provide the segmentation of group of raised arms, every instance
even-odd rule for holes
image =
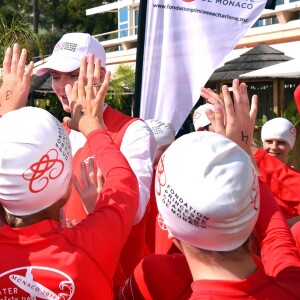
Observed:
[[[253,134],[258,105],[258,97],[254,96],[249,100],[246,84],[236,79],[232,81],[233,97],[227,85],[222,86],[222,97],[207,87],[198,91],[207,103],[194,112],[195,131],[177,138],[172,125],[162,120],[134,118],[110,107],[105,101],[111,74],[106,69],[106,56],[104,48],[98,40],[86,33],[69,33],[62,36],[47,61],[35,70],[36,77],[50,73],[54,91],[68,115],[62,122],[45,109],[27,106],[33,62],[26,64],[27,52],[16,44],[6,50],[3,65],[3,76],[0,91],[0,209],[1,216],[0,239],[0,299],[69,299],[76,300],[145,299],[149,300],[222,299],[300,299],[300,228],[297,221],[300,211],[300,191],[297,183],[300,173],[288,164],[288,155],[296,142],[296,127],[284,118],[271,119],[261,128],[262,149],[253,146]]]

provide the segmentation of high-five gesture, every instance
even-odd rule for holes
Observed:
[[[0,90],[0,115],[3,115],[8,112],[22,107],[26,106],[27,101],[30,87],[30,78],[33,68],[33,61],[26,67],[26,61],[27,53],[26,49],[23,49],[20,56],[20,49],[18,44],[15,44],[12,50],[10,47],[6,51],[3,63],[3,75],[2,84]]]
[[[65,117],[64,120],[70,128],[81,132],[86,136],[92,131],[99,128],[107,130],[103,120],[103,112],[105,96],[107,91],[110,78],[110,72],[106,73],[104,81],[99,90],[95,92],[94,85],[94,76],[93,76],[95,68],[101,69],[99,58],[94,65],[94,53],[87,58],[86,56],[82,61],[78,81],[74,83],[73,88],[70,84],[66,86],[66,92],[69,100],[71,112],[71,118]]]
[[[223,99],[211,90],[204,88],[201,89],[201,96],[214,105],[214,113],[210,110],[206,112],[208,118],[213,125],[216,132],[224,135],[236,143],[250,155],[252,156],[251,148],[253,137],[253,133],[256,115],[257,113],[257,103],[258,99],[256,94],[252,97],[251,106],[248,96],[246,83],[239,83],[239,79],[234,79],[232,84],[233,90],[233,100],[232,98],[227,85],[222,86]]]

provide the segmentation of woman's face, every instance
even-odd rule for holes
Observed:
[[[76,70],[71,72],[66,72],[66,73],[53,70],[49,71],[52,78],[52,85],[53,89],[56,94],[62,105],[64,110],[69,113],[70,111],[69,102],[67,96],[66,97],[65,86],[68,84],[73,85],[76,80],[78,80],[79,73],[79,69]]]
[[[68,100],[65,90],[65,86],[70,83],[71,87],[78,79],[80,69],[78,69],[71,72],[61,72],[54,70],[50,70],[50,74],[52,78],[52,87],[54,91],[59,99],[63,107],[63,108],[66,112],[70,113],[69,101]],[[102,83],[104,79],[106,71],[106,69],[102,67],[101,68],[100,73],[95,71],[94,76],[94,82],[98,82]]]
[[[286,141],[278,139],[265,139],[267,140],[263,141],[263,148],[268,154],[277,158],[283,162],[287,164],[288,162],[288,157],[289,153],[291,150],[290,146]]]

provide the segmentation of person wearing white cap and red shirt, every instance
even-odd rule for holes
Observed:
[[[111,136],[126,158],[138,178],[140,193],[139,207],[135,218],[133,230],[125,247],[121,257],[121,264],[125,275],[131,273],[134,267],[140,260],[144,254],[145,222],[145,213],[150,195],[150,188],[152,179],[153,161],[155,148],[156,144],[154,136],[148,126],[140,119],[133,118],[113,109],[108,105],[104,103],[104,112],[103,116],[107,131]],[[46,63],[37,69],[36,73],[37,77],[50,71],[53,89],[62,104],[63,108],[66,112],[70,112],[70,106],[68,98],[65,92],[65,88],[66,84],[72,84],[78,79],[78,75],[80,64],[82,57],[94,53],[96,58],[101,59],[101,69],[93,74],[94,76],[95,89],[97,90],[103,81],[106,70],[105,64],[106,60],[105,50],[101,44],[97,39],[86,33],[67,33],[60,40],[54,48],[52,55],[48,58]],[[74,159],[73,162],[73,169],[75,176],[81,175],[81,162],[86,161],[93,155],[85,138],[82,134],[68,128],[66,128],[69,132]],[[74,186],[73,187],[69,202],[65,207],[65,214],[67,219],[79,222],[86,217],[87,213],[81,201],[79,194]]]
[[[300,173],[295,169],[290,167],[286,162],[286,157],[284,160],[280,160],[281,155],[276,157],[270,153],[253,145],[252,150],[255,160],[260,172],[260,176],[267,184],[270,188],[279,205],[287,219],[291,219],[300,215],[300,185],[298,184],[300,179]],[[283,136],[290,141],[290,147],[288,143],[287,150],[294,144],[296,131],[294,126],[288,120],[280,118],[276,118],[275,121],[270,120],[270,125],[274,122],[281,124],[282,128],[276,127],[278,132],[275,134]],[[220,96],[209,88],[201,88],[201,96],[213,105],[222,103],[222,100]],[[270,132],[275,132],[268,125],[264,127],[269,128]],[[246,92],[243,95],[243,97],[249,98]],[[206,110],[206,114],[210,112],[210,110]]]
[[[212,104],[208,103],[201,105],[195,109],[194,113],[193,114],[193,124],[196,132],[197,131],[203,131],[206,127],[209,131],[209,126],[211,125],[210,121],[207,117],[205,112],[207,109],[214,110],[214,108]]]
[[[263,148],[268,154],[277,158],[283,162],[283,163],[288,164],[288,156],[293,147],[295,143],[296,137],[296,129],[294,125],[290,121],[286,119],[281,117],[277,117],[272,119],[268,121],[262,126],[261,133],[261,139],[263,144]]]
[[[216,131],[225,135],[211,132],[195,132],[180,137],[169,147],[161,158],[158,166],[162,171],[156,178],[156,196],[158,209],[171,237],[183,254],[159,256],[155,255],[145,258],[146,264],[141,263],[121,291],[118,299],[214,299],[218,300],[231,299],[298,299],[300,291],[299,279],[300,273],[300,256],[285,220],[267,185],[259,180],[251,148],[253,125],[253,118],[249,116],[249,99],[238,97],[245,88],[244,83],[237,89],[238,81],[234,81],[235,89],[234,109],[227,85],[222,88],[224,94],[226,126],[224,128],[224,116],[223,109],[216,105],[214,114]],[[188,265],[192,279],[188,275],[185,281],[191,283],[190,295],[182,274],[174,274],[174,269],[180,272],[176,265],[184,265],[183,255]],[[160,273],[151,269],[151,258],[170,270],[169,275],[162,278]],[[256,100],[251,107],[250,115],[256,115],[257,105]],[[257,256],[253,242],[258,244],[261,257]],[[142,268],[144,273],[143,278],[138,274]]]
[[[156,141],[156,147],[154,161],[153,173],[153,177],[151,189],[150,199],[147,210],[147,222],[146,226],[145,247],[145,255],[156,253],[156,247],[164,247],[166,241],[167,245],[167,248],[169,248],[169,244],[168,240],[164,236],[165,231],[161,231],[161,230],[157,221],[158,212],[155,197],[155,175],[157,167],[158,162],[161,156],[170,145],[174,142],[175,138],[175,132],[171,124],[166,123],[162,121],[153,119],[144,120],[153,133],[155,137]]]
[[[30,74],[33,64],[24,72],[26,52],[22,54],[19,61],[19,47],[15,46],[13,52],[9,49],[6,54],[4,62],[4,79],[0,91],[0,164],[0,203],[4,209],[5,224],[0,228],[0,293],[2,299],[113,299],[112,281],[122,248],[131,229],[138,205],[139,192],[137,179],[127,161],[107,132],[102,117],[104,100],[110,77],[108,72],[100,90],[96,94],[92,88],[93,78],[88,75],[95,71],[92,54],[87,65],[87,58],[83,58],[78,83],[66,86],[66,92],[72,102],[71,118],[66,118],[69,127],[78,129],[85,135],[105,179],[104,184],[93,213],[73,228],[63,228],[60,223],[60,209],[66,202],[70,194],[72,181],[72,158],[70,141],[67,133],[59,121],[46,110],[32,107],[22,107],[26,102],[30,85]]]
[[[263,149],[256,149],[254,155],[262,177],[271,186],[272,191],[277,191],[274,193],[287,218],[296,217],[300,215],[300,197],[298,193],[300,190],[298,189],[300,176],[299,171],[292,167],[288,163],[288,156],[295,143],[296,137],[296,128],[290,121],[284,118],[278,117],[268,121],[262,126],[261,133],[261,138],[263,145]],[[286,171],[289,175],[289,182],[282,181],[272,175],[278,173],[278,176],[282,176]],[[286,189],[287,184],[288,186],[288,193],[285,193]],[[275,160],[270,159],[270,156],[276,158]],[[282,162],[281,165],[278,160]]]

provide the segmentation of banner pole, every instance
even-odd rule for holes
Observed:
[[[135,117],[139,117],[140,115],[140,110],[141,92],[142,84],[143,64],[144,50],[145,32],[146,22],[147,8],[147,4],[148,0],[141,0],[140,3],[139,10],[139,14],[137,40],[137,50],[136,59],[135,82],[135,89],[133,105],[133,116]]]

